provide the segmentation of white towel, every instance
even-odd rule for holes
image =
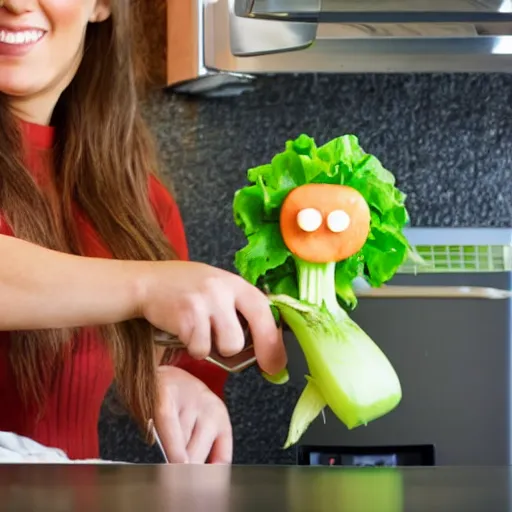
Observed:
[[[89,463],[98,464],[108,464],[113,462],[97,459],[75,460],[71,460],[63,450],[44,446],[29,438],[17,435],[13,433],[0,431],[0,464],[34,463],[57,464]]]

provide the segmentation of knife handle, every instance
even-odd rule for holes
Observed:
[[[252,337],[247,320],[241,314],[237,312],[237,316],[243,331],[245,344],[243,350],[236,355],[229,357],[225,357],[218,352],[215,341],[215,333],[212,333],[212,348],[210,353],[206,360],[218,366],[231,373],[237,373],[256,363],[256,359],[254,351]],[[175,335],[158,330],[154,337],[154,343],[159,346],[169,349],[180,350],[186,349],[188,347]]]

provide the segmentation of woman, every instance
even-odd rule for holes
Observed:
[[[225,406],[220,399],[226,375],[202,360],[210,352],[214,332],[218,350],[224,355],[238,354],[244,344],[237,311],[249,322],[260,367],[271,374],[281,370],[286,363],[285,349],[264,295],[237,276],[203,264],[188,262],[186,241],[178,207],[154,174],[156,167],[154,150],[138,106],[136,53],[132,51],[129,0],[0,0],[0,255],[0,404],[0,431],[15,433],[66,452],[71,459],[98,458],[97,420],[105,393],[114,378],[121,398],[144,432],[153,418],[169,459],[174,462],[231,462],[231,428]],[[156,353],[152,342],[155,327],[180,336],[191,357],[180,357],[173,366],[158,366],[162,353]]]

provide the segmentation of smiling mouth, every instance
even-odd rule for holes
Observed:
[[[0,43],[6,44],[14,46],[21,46],[36,43],[44,37],[45,33],[44,31],[35,29],[31,30],[13,31],[6,30],[4,29],[0,29]]]

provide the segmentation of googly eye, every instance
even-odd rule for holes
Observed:
[[[313,208],[306,208],[299,211],[297,215],[297,223],[300,229],[306,232],[313,232],[317,230],[321,226],[322,222],[322,214],[317,210]]]
[[[345,211],[341,210],[334,210],[328,215],[327,220],[327,226],[330,231],[334,233],[340,233],[348,229],[351,222],[350,217]]]

